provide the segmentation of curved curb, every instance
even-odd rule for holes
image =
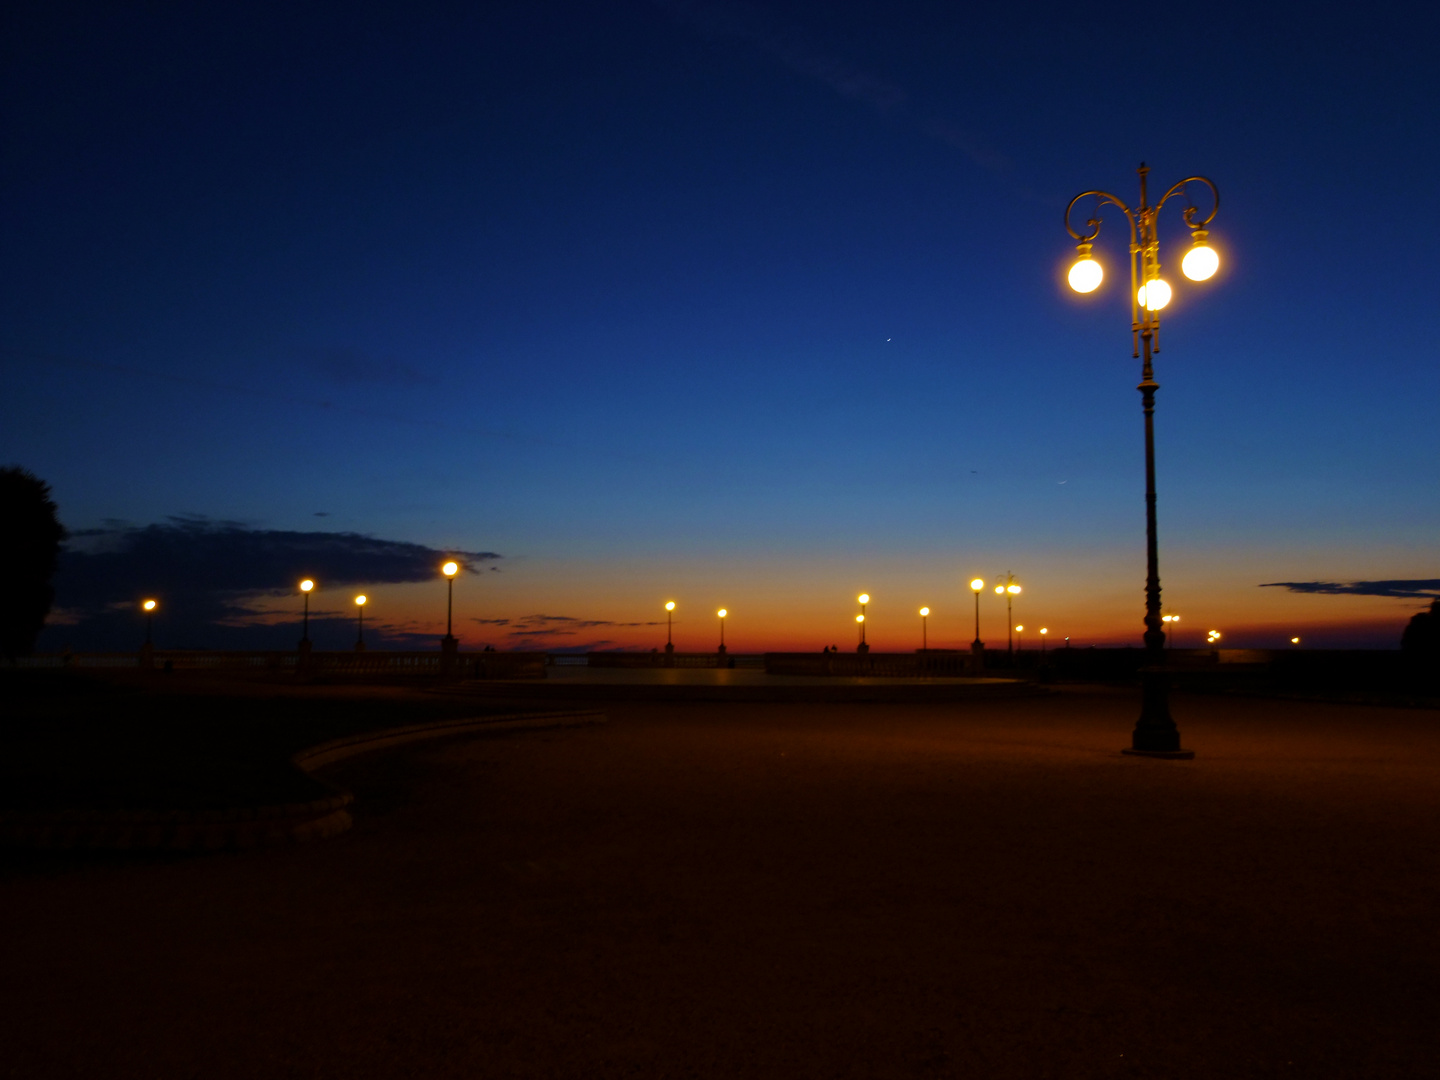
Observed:
[[[98,810],[16,811],[0,813],[0,847],[39,850],[91,849],[197,851],[247,848],[325,839],[347,831],[353,823],[349,810],[354,795],[336,788],[333,795],[301,803],[200,810]],[[290,761],[308,773],[343,758],[420,740],[467,732],[538,729],[606,722],[605,714],[592,710],[568,710],[539,713],[520,713],[408,725],[337,739],[301,750]]]

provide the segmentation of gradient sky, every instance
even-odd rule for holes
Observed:
[[[259,557],[293,533],[359,534],[418,553],[476,552],[456,586],[457,631],[468,645],[609,647],[663,644],[663,600],[677,599],[676,646],[712,649],[718,605],[732,610],[727,637],[734,649],[852,647],[856,592],[869,590],[872,646],[917,647],[919,605],[929,604],[931,645],[964,646],[973,635],[969,578],[1013,571],[1025,587],[1015,620],[1082,643],[1139,643],[1144,583],[1143,448],[1119,215],[1108,213],[1097,247],[1107,286],[1082,301],[1063,286],[1073,249],[1060,217],[1072,194],[1097,186],[1134,202],[1139,161],[1151,164],[1154,191],[1195,172],[1213,178],[1223,199],[1211,232],[1224,261],[1215,281],[1195,287],[1175,272],[1187,238],[1176,207],[1161,222],[1161,258],[1175,287],[1157,360],[1161,571],[1166,603],[1198,641],[1213,626],[1235,643],[1389,644],[1440,583],[1439,217],[1431,203],[1440,166],[1440,17],[1432,7],[1289,4],[1100,10],[1041,4],[644,2],[561,4],[18,5],[5,16],[0,104],[0,463],[22,464],[50,482],[78,553],[57,581],[62,609],[40,646],[134,644],[133,598],[161,594],[160,644],[236,644],[294,638],[293,565]],[[255,574],[230,580],[224,624],[164,562],[118,561],[108,590],[75,568],[86,550],[134,551],[147,526],[206,541],[191,552],[243,551]],[[443,631],[444,585],[375,564],[368,620],[399,643]],[[348,646],[354,571],[322,578],[317,643]],[[982,636],[1004,639],[1004,612],[990,596]]]

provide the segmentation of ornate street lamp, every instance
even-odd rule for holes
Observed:
[[[920,608],[919,613],[922,620],[922,652],[928,652],[928,641],[926,624],[930,610],[928,606]]]
[[[1100,207],[1112,204],[1124,214],[1129,222],[1133,357],[1143,357],[1141,391],[1145,429],[1147,544],[1147,565],[1145,635],[1147,662],[1142,672],[1143,702],[1128,754],[1192,758],[1194,753],[1180,749],[1180,735],[1168,708],[1168,676],[1164,668],[1165,635],[1162,622],[1158,562],[1153,425],[1155,383],[1151,353],[1159,353],[1159,312],[1171,300],[1172,288],[1161,278],[1156,221],[1160,209],[1174,196],[1186,201],[1182,217],[1192,233],[1191,248],[1182,261],[1182,272],[1193,281],[1208,280],[1218,268],[1218,256],[1209,245],[1207,227],[1218,209],[1218,189],[1210,180],[1199,176],[1188,177],[1169,188],[1153,207],[1148,202],[1147,187],[1148,167],[1139,166],[1140,202],[1133,210],[1109,192],[1094,190],[1075,196],[1065,210],[1065,229],[1078,243],[1078,258],[1068,274],[1071,287],[1082,294],[1095,290],[1103,279],[1103,268],[1093,259],[1092,246],[1101,228]],[[1081,233],[1071,225],[1071,213],[1081,200],[1094,196],[1096,206]],[[1202,185],[1210,192],[1211,208],[1203,218],[1190,196],[1190,184]]]

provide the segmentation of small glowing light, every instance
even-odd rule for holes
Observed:
[[[670,601],[665,604],[665,610],[669,611],[673,611],[675,609],[676,605],[674,601]]]
[[[1021,586],[1012,584],[1007,587],[1007,591],[1012,594],[1018,594],[1022,591]]]
[[[718,610],[717,614],[719,618],[724,618],[728,615],[727,609],[722,608]]]
[[[1072,290],[1083,294],[1092,292],[1100,285],[1103,279],[1103,269],[1099,263],[1089,256],[1085,256],[1075,262],[1068,273],[1068,281]]]
[[[1048,634],[1048,628],[1044,627],[1040,627],[1038,632],[1042,635]]]
[[[982,579],[977,578],[970,581],[970,587],[977,592],[981,591],[984,587],[984,583]]]
[[[1204,281],[1214,275],[1219,265],[1218,255],[1207,243],[1205,230],[1195,230],[1193,234],[1193,245],[1182,260],[1182,271],[1187,278],[1196,281]]]
[[[1023,632],[1025,626],[1021,625],[1016,625],[1015,629],[1017,633]]]
[[[148,612],[155,610],[157,606],[157,602],[152,599],[148,599],[143,602],[143,609]]]
[[[355,599],[355,605],[363,607],[367,602],[368,597],[362,594],[357,596]]]
[[[919,610],[919,614],[923,617],[927,617],[931,610],[927,607],[923,607]]]
[[[862,614],[855,617],[857,623],[863,623],[865,620],[865,616]]]
[[[1172,291],[1169,285],[1161,279],[1156,279],[1141,286],[1137,293],[1137,301],[1141,306],[1151,311],[1156,311],[1164,308],[1170,302]]]
[[[997,595],[1003,595],[1005,592],[1005,587],[1002,585],[997,585],[994,590]]]
[[[862,604],[868,604],[870,601],[870,596],[866,593],[862,593],[858,598],[858,602]]]
[[[1299,644],[1301,640],[1299,636],[1290,638],[1292,644]]]
[[[300,582],[299,587],[301,591],[307,593],[313,590],[315,586],[314,580],[306,579]]]
[[[447,561],[442,567],[442,573],[449,578],[455,576],[458,572],[459,567],[457,563],[453,561]]]

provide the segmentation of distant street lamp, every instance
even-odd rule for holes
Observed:
[[[865,639],[864,632],[865,614],[860,614],[855,617],[858,625],[859,633],[859,641],[857,651],[868,651]]]
[[[1218,643],[1222,636],[1220,632],[1216,630],[1212,630],[1207,633],[1207,644],[1218,650]]]
[[[454,561],[446,561],[441,569],[447,580],[447,626],[446,643],[454,640],[452,631],[453,623],[453,582],[460,566]]]
[[[308,643],[308,601],[310,592],[314,589],[315,585],[314,581],[310,579],[304,579],[299,584],[299,588],[304,598],[304,611],[302,625],[302,643]]]
[[[870,597],[868,593],[861,593],[857,599],[861,607],[861,612],[857,619],[860,630],[860,640],[857,651],[862,652],[868,652],[868,645],[865,635],[865,610],[866,606],[870,601]]]
[[[1013,621],[1013,612],[1012,607],[1014,597],[1022,591],[1021,585],[1015,584],[1013,573],[1007,572],[1007,584],[995,586],[996,595],[1004,595],[1007,602],[1007,653],[1013,654],[1014,648],[1013,639],[1010,633],[1009,627]]]
[[[926,624],[930,610],[928,607],[922,607],[919,611],[922,621],[922,652],[928,651],[928,640]]]
[[[152,599],[145,599],[142,604],[142,608],[146,614],[146,633],[145,646],[153,646],[153,614],[158,605],[156,600]]]
[[[983,644],[980,635],[979,596],[984,587],[984,581],[979,578],[971,580],[970,585],[975,597],[975,637],[972,643],[972,652],[979,654],[983,649]]]
[[[1142,380],[1137,389],[1142,393],[1145,433],[1147,565],[1145,635],[1147,661],[1142,673],[1143,708],[1133,732],[1130,753],[1193,758],[1191,752],[1181,750],[1179,733],[1168,707],[1169,676],[1166,672],[1158,563],[1153,422],[1154,396],[1159,387],[1154,378],[1151,353],[1159,353],[1159,311],[1171,300],[1171,287],[1161,279],[1156,219],[1161,208],[1173,196],[1182,196],[1186,204],[1182,217],[1192,233],[1191,248],[1182,261],[1182,271],[1190,280],[1203,281],[1213,276],[1219,265],[1218,255],[1209,247],[1207,227],[1218,209],[1218,189],[1210,180],[1199,176],[1188,177],[1169,188],[1153,207],[1148,204],[1147,187],[1148,168],[1142,163],[1139,169],[1140,202],[1134,210],[1110,193],[1093,189],[1075,196],[1065,210],[1065,230],[1078,242],[1077,260],[1068,274],[1071,287],[1082,294],[1095,290],[1103,278],[1103,269],[1093,260],[1092,247],[1100,229],[1099,207],[1113,204],[1129,221],[1133,358],[1143,358]],[[1076,231],[1069,221],[1076,204],[1092,195],[1096,200],[1094,215],[1086,221],[1085,232]],[[1208,188],[1213,205],[1203,219],[1190,197],[1191,182]]]
[[[1041,648],[1042,656],[1044,655],[1046,646],[1046,636],[1048,633],[1048,628],[1044,627],[1039,628],[1039,633],[1041,636]]]
[[[1297,636],[1290,639],[1292,645],[1300,645],[1301,641],[1300,637]]]
[[[719,619],[720,631],[720,640],[718,652],[722,654],[727,652],[724,637],[725,619],[728,613],[727,609],[722,608],[716,613]]]
[[[667,612],[667,639],[666,652],[672,654],[674,650],[672,633],[673,629],[673,611],[676,606],[675,601],[669,601],[664,605]]]
[[[1016,625],[1014,629],[1017,635],[1017,651],[1023,651],[1023,625]]]
[[[356,647],[356,651],[364,651],[365,647],[363,639],[363,615],[364,607],[367,602],[367,596],[362,594],[355,597],[355,602],[357,609],[358,633]]]
[[[1166,615],[1162,617],[1162,623],[1168,624],[1168,631],[1166,634],[1166,647],[1173,647],[1173,636],[1178,630],[1179,615]]]

